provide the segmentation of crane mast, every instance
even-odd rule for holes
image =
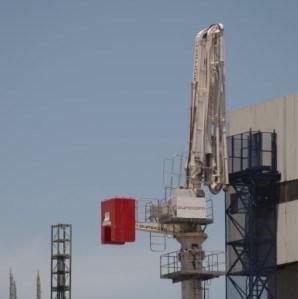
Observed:
[[[224,30],[222,24],[215,24],[199,32],[196,37],[195,46],[193,76],[191,87],[191,103],[190,124],[189,143],[188,158],[186,168],[186,188],[192,190],[198,195],[202,194],[202,185],[208,185],[210,191],[215,194],[219,192],[222,188],[226,190],[228,183],[226,136],[225,125],[225,100],[224,65],[224,47],[223,34]]]

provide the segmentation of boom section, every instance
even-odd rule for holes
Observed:
[[[187,183],[187,188],[194,190],[197,194],[201,190],[203,185],[207,185],[212,193],[217,193],[222,189],[226,189],[229,183],[228,179],[226,134],[225,123],[225,92],[224,59],[224,43],[223,36],[224,30],[222,24],[215,24],[199,32],[196,37],[195,44],[193,78],[191,86],[191,108],[188,158],[186,168]]]

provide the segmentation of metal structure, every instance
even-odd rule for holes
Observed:
[[[176,239],[180,245],[180,251],[161,256],[161,278],[170,279],[174,282],[182,282],[182,299],[200,299],[205,298],[205,281],[209,280],[224,274],[223,263],[220,259],[220,253],[207,254],[202,248],[202,244],[207,238],[205,231],[207,225],[213,222],[212,205],[211,201],[211,213],[208,214],[210,202],[206,200],[208,189],[215,195],[222,190],[227,190],[229,184],[225,121],[224,47],[223,36],[224,29],[222,24],[215,24],[197,33],[195,47],[193,76],[191,87],[191,106],[188,156],[186,160],[185,174],[182,175],[182,158],[179,164],[181,170],[178,174],[177,185],[172,180],[170,186],[166,191],[165,199],[161,201],[153,201],[145,206],[145,221],[136,223],[136,228],[143,231],[150,232],[150,243],[153,250],[157,247],[162,250],[166,249],[164,243],[166,235]],[[122,224],[128,223],[126,216],[112,217],[112,211],[105,210],[102,216],[102,232],[112,232],[113,237],[119,235],[119,239],[113,239],[114,244],[124,243],[120,235],[125,233],[128,228]],[[108,242],[107,233],[104,237],[104,244]],[[119,206],[115,203],[114,210],[119,209],[120,201]],[[107,206],[110,202],[105,202],[102,207]],[[114,222],[120,223],[117,227]]]
[[[13,275],[12,271],[10,268],[9,279],[9,299],[17,299],[17,293],[16,282]]]
[[[186,254],[185,252],[177,251],[172,252],[161,255],[160,260],[160,269],[161,277],[165,278],[169,278],[173,280],[173,282],[180,282],[182,275],[186,280],[191,279],[195,279],[199,276],[204,280],[208,280],[214,278],[219,273],[223,273],[225,265],[224,258],[224,252],[221,253],[217,252],[197,251],[195,255],[192,255],[187,266],[187,270],[183,262],[181,256],[182,254]]]
[[[276,213],[278,200],[277,183],[280,178],[280,174],[277,170],[277,158],[276,133],[255,132],[251,131],[246,133],[240,134],[228,138],[230,191],[226,196],[226,241],[227,263],[226,286],[226,298],[257,299],[276,299],[276,275],[277,271],[276,250]]]
[[[191,203],[182,203],[186,211],[186,215],[178,214],[174,207],[170,204],[171,199],[184,194],[188,195],[188,189],[182,188],[181,185],[185,179],[185,175],[181,166],[185,160],[182,155],[178,155],[166,160],[166,165],[164,165],[164,178],[168,176],[168,179],[164,179],[166,197],[170,200],[149,200],[145,201],[145,214],[143,219],[138,218],[137,229],[143,231],[150,233],[150,250],[155,251],[164,252],[166,248],[166,241],[169,237],[174,238],[181,244],[180,250],[173,252],[162,254],[160,258],[160,277],[163,279],[170,279],[175,283],[181,282],[181,298],[186,299],[208,298],[208,289],[206,285],[210,279],[218,277],[225,274],[225,259],[224,252],[207,252],[203,250],[202,244],[207,238],[205,231],[207,225],[213,223],[213,209],[212,200],[208,199],[201,201],[197,198],[198,205],[191,205]],[[186,210],[194,208],[194,212],[190,214]],[[203,208],[203,212],[195,208],[197,207]],[[138,210],[143,209],[139,205]]]
[[[277,276],[278,298],[286,299],[291,298],[298,298],[298,292],[297,275],[298,271],[297,228],[298,202],[298,140],[297,136],[298,128],[298,93],[290,95],[282,96],[268,101],[264,101],[229,112],[228,116],[229,122],[229,135],[232,136],[245,132],[250,128],[254,131],[259,131],[269,132],[275,130],[277,137],[277,168],[281,175],[281,179],[278,185],[278,192],[279,200],[277,216],[277,265],[278,269]]]
[[[67,224],[59,224],[51,226],[51,299],[71,299],[71,282],[72,248],[72,229],[71,225]]]
[[[222,188],[226,189],[228,185],[227,154],[225,122],[225,88],[224,65],[224,45],[223,34],[224,30],[222,24],[214,24],[198,33],[196,37],[195,47],[193,77],[191,87],[191,107],[190,122],[189,145],[188,156],[186,168],[186,187],[196,193],[202,193],[202,185],[208,185],[211,193],[218,193]]]
[[[215,24],[199,32],[196,37],[195,48],[193,78],[191,86],[191,106],[189,144],[188,156],[186,160],[186,167],[184,177],[180,172],[176,173],[178,185],[174,186],[172,178],[170,186],[166,191],[166,197],[164,201],[149,206],[149,215],[147,223],[137,226],[138,229],[150,232],[152,245],[152,233],[159,233],[173,236],[180,244],[180,250],[172,253],[161,256],[161,278],[167,278],[175,282],[182,282],[182,299],[200,299],[206,296],[203,282],[224,274],[224,256],[217,252],[209,255],[202,249],[202,244],[207,238],[205,231],[206,226],[213,222],[213,214],[207,214],[206,186],[214,195],[223,189],[227,190],[228,186],[227,153],[225,123],[224,53],[223,48],[223,25]],[[182,157],[179,164],[181,169]],[[172,171],[176,168],[172,166]],[[150,225],[150,221],[154,223]]]
[[[40,274],[38,270],[37,274],[36,285],[36,293],[37,299],[41,299],[41,285]]]

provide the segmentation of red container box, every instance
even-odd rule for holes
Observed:
[[[101,240],[102,244],[114,244],[119,245],[124,244],[127,242],[135,242],[135,230],[136,220],[135,212],[136,208],[135,199],[131,198],[110,198],[112,199],[105,200],[101,202]]]

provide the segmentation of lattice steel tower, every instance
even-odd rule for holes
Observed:
[[[9,288],[9,299],[17,299],[17,293],[16,282],[14,278],[14,276],[12,272],[12,269],[10,269],[9,280],[10,283]]]
[[[72,243],[72,229],[71,225],[67,224],[59,224],[51,226],[51,299],[71,299],[71,265]]]

